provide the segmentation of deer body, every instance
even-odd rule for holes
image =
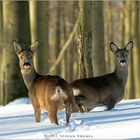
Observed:
[[[52,124],[53,123],[58,124],[57,116],[57,112],[63,109],[65,105],[66,115],[66,121],[68,124],[71,113],[75,111],[77,109],[76,106],[74,99],[73,93],[71,88],[69,84],[63,79],[58,76],[54,75],[41,75],[36,72],[34,68],[34,62],[32,58],[33,56],[34,51],[37,49],[38,43],[39,42],[34,43],[28,50],[23,50],[21,46],[18,42],[14,42],[14,48],[19,58],[19,61],[20,67],[24,82],[27,87],[29,92],[28,93],[29,98],[30,98],[34,109],[35,117],[36,122],[40,122],[41,118],[40,119],[41,114],[41,110],[45,110],[48,114],[48,116]]]
[[[116,106],[114,105],[118,102],[124,97],[125,87],[127,81],[128,75],[128,58],[129,50],[133,47],[133,43],[131,42],[129,42],[126,47],[127,48],[122,49],[118,49],[116,45],[113,43],[111,43],[110,47],[115,56],[115,69],[113,73],[107,74],[103,76],[88,78],[84,79],[80,79],[75,81],[71,83],[76,101],[78,104],[81,112],[86,112],[91,110],[95,107],[101,105],[105,105],[109,111],[110,110]]]

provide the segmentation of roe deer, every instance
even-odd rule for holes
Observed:
[[[113,73],[112,73],[97,77],[87,78],[83,79],[79,79],[71,83],[72,88],[74,93],[75,99],[79,107],[81,113],[82,112],[86,112],[91,110],[95,107],[101,105],[105,105],[107,108],[107,110],[111,110],[115,105],[118,102],[124,97],[125,87],[127,81],[128,75],[128,65],[129,61],[128,59],[129,49],[130,51],[133,47],[133,43],[131,40],[126,46],[126,47],[122,49],[118,49],[118,48],[112,41],[110,44],[110,48],[111,50],[114,54],[115,58],[115,69]]]
[[[52,123],[58,124],[57,113],[59,111],[63,109],[63,108],[65,104],[66,118],[66,123],[69,123],[69,119],[71,115],[71,113],[77,111],[78,107],[76,103],[75,102],[72,89],[70,85],[63,79],[58,76],[54,75],[41,75],[36,72],[34,66],[33,56],[38,47],[38,41],[33,44],[27,49],[23,49],[21,45],[18,42],[14,41],[14,49],[19,59],[19,64],[24,82],[27,87],[29,92],[28,95],[32,103],[34,110],[36,123],[41,121],[41,117],[40,117],[42,109],[48,112],[48,116],[50,120],[51,124]]]

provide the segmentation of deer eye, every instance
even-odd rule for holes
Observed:
[[[119,57],[118,53],[116,56]]]
[[[129,54],[124,55],[127,57],[128,55]]]
[[[22,59],[23,59],[23,56],[19,57]]]

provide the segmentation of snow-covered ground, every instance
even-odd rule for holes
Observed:
[[[65,125],[65,115],[64,111],[58,113],[59,121],[59,125],[51,124],[48,119],[47,114],[42,113],[42,123],[35,123],[33,109],[28,98],[23,98],[14,101],[4,107],[0,107],[0,139],[135,139],[140,139],[140,99],[134,100],[125,100],[116,105],[114,110],[108,111],[104,111],[105,107],[101,107],[95,108],[92,112],[86,113],[73,113],[69,125]]]

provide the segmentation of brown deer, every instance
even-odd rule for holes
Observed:
[[[89,78],[81,79],[79,79],[71,83],[71,87],[72,86],[75,98],[80,110],[80,112],[86,112],[91,110],[95,107],[101,105],[105,105],[107,108],[107,110],[111,110],[115,105],[118,102],[124,97],[125,87],[127,81],[128,75],[128,65],[129,61],[128,58],[129,52],[133,47],[133,43],[131,40],[126,46],[126,47],[122,49],[118,49],[118,48],[112,41],[110,44],[110,48],[113,53],[114,53],[115,59],[115,69],[113,73],[107,74],[102,76]]]
[[[28,95],[32,103],[34,110],[36,123],[41,121],[41,110],[45,110],[48,114],[51,123],[53,123],[58,124],[57,113],[59,111],[63,109],[63,108],[65,104],[66,118],[66,123],[69,123],[69,119],[71,115],[71,113],[76,111],[78,108],[76,105],[74,98],[72,89],[68,83],[63,79],[58,76],[54,75],[41,75],[36,72],[34,66],[33,56],[38,47],[38,41],[34,43],[27,49],[23,49],[23,47],[19,42],[15,41],[13,43],[14,49],[19,59],[19,63],[21,71],[21,72],[24,82],[27,87],[29,92]]]

